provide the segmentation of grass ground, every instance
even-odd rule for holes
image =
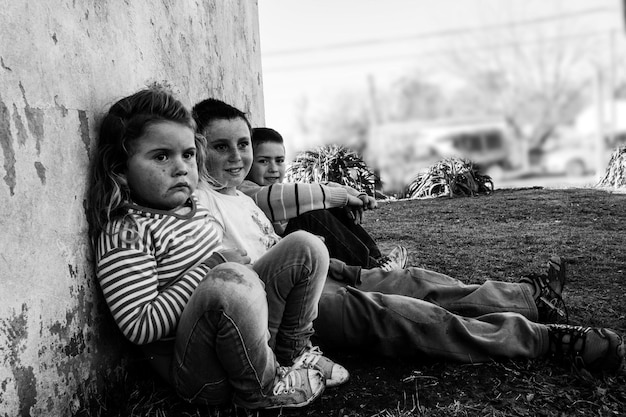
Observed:
[[[517,281],[523,274],[542,271],[550,254],[558,254],[568,260],[568,285],[564,294],[572,324],[610,327],[626,335],[626,196],[589,188],[560,190],[531,189],[499,190],[490,195],[472,198],[416,200],[382,203],[378,210],[366,213],[365,226],[385,250],[399,243],[409,248],[410,265],[424,267],[451,275],[468,283],[481,282],[487,279]],[[359,353],[325,352],[351,371],[351,380],[344,386],[326,391],[321,399],[308,407],[285,415],[355,417],[456,416],[626,416],[626,377],[580,373],[542,360],[505,361],[474,365],[460,365],[456,363],[431,363],[414,359],[378,358]],[[131,367],[126,383],[103,395],[80,415],[125,416],[202,416],[221,417],[245,415],[243,411],[230,408],[210,409],[188,405],[180,401],[153,375],[139,372],[136,366]],[[276,411],[253,415],[280,415]]]

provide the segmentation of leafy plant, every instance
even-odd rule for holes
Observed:
[[[352,187],[371,196],[375,195],[375,190],[378,178],[363,160],[359,154],[343,146],[335,145],[325,145],[312,150],[300,152],[286,170],[286,180],[290,182],[304,182],[308,183],[317,182],[321,183],[328,182],[334,182]]]
[[[473,196],[479,194],[490,194],[493,190],[493,182],[490,176],[486,175],[480,173],[478,168],[469,160],[456,158],[448,158],[440,161],[433,165],[426,171],[417,175],[408,185],[406,195],[409,198],[420,198],[446,196],[452,197],[465,196]]]
[[[617,188],[626,187],[626,146],[622,146],[614,150],[603,177],[599,182],[599,185],[604,186]]]

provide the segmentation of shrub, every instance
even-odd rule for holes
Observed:
[[[286,170],[286,180],[290,182],[321,183],[334,182],[352,187],[374,197],[377,183],[379,179],[367,165],[359,154],[343,146],[333,145],[325,145],[312,150],[300,152]]]
[[[490,176],[479,173],[479,168],[470,161],[465,159],[453,158],[449,158],[440,161],[433,165],[426,171],[415,176],[407,186],[406,197],[411,198],[418,198],[447,196],[451,197],[466,196],[473,196],[479,194],[490,194],[493,190],[493,182]]]

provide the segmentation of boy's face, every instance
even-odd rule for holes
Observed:
[[[283,144],[272,142],[265,142],[258,145],[254,149],[253,163],[247,178],[261,186],[269,185],[282,182],[285,174],[285,150]]]
[[[208,143],[207,150],[207,169],[211,176],[226,187],[220,192],[234,195],[238,186],[242,183],[249,171],[252,160],[252,149],[249,127],[242,118],[226,119],[220,119],[211,122],[204,132]]]

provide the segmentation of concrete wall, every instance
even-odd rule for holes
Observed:
[[[0,416],[67,416],[84,407],[84,400],[98,390],[98,380],[120,376],[120,334],[111,322],[95,284],[86,235],[87,227],[84,210],[87,172],[100,116],[113,102],[153,82],[167,82],[182,101],[189,105],[209,96],[222,98],[251,113],[253,124],[264,120],[258,26],[258,4],[252,0],[55,0],[0,0]]]

